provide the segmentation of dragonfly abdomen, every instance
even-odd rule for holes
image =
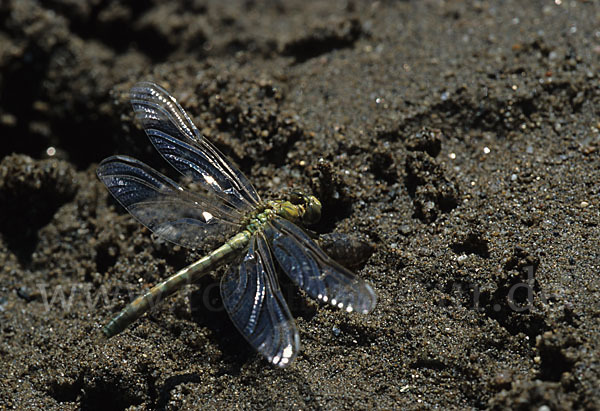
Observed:
[[[121,332],[128,326],[146,312],[156,305],[164,298],[186,285],[196,281],[205,274],[211,271],[220,265],[230,257],[236,255],[248,245],[251,236],[251,232],[244,230],[234,236],[224,244],[222,246],[153,287],[146,293],[138,297],[128,305],[107,324],[103,329],[104,335],[109,338]]]

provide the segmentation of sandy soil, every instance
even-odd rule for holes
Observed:
[[[205,408],[350,409],[383,408],[596,409],[600,401],[600,257],[599,253],[600,159],[600,4],[594,1],[361,1],[304,2],[179,0],[172,2],[47,0],[6,0],[0,7],[0,409],[152,409]],[[112,153],[131,154],[166,172],[167,168],[134,121],[124,93],[138,80],[153,80],[168,88],[190,112],[199,128],[241,167],[265,198],[279,196],[294,188],[317,194],[325,205],[322,221],[311,229],[323,235],[336,234],[332,244],[350,237],[374,246],[354,269],[375,287],[380,303],[371,315],[348,314],[315,304],[284,282],[304,347],[292,367],[276,370],[250,349],[219,307],[218,273],[165,301],[122,334],[105,342],[98,337],[101,326],[133,296],[202,255],[158,241],[113,201],[95,175],[95,164]]]

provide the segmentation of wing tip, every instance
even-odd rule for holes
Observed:
[[[364,314],[369,314],[374,310],[377,304],[377,297],[372,287],[367,283],[361,280],[355,281],[360,284],[361,292],[352,293],[350,299],[348,295],[341,299],[329,296],[325,294],[317,294],[316,299],[321,302],[328,304],[336,308],[349,312],[355,311]]]
[[[367,283],[365,281],[364,286],[365,288],[369,297],[368,302],[365,306],[362,311],[363,314],[368,314],[372,312],[376,307],[377,303],[377,296],[375,292],[371,286]]]
[[[165,99],[169,99],[176,102],[176,99],[164,88],[158,84],[154,82],[150,81],[141,81],[136,83],[130,88],[129,93],[130,100],[132,101],[140,99],[144,101],[149,100],[149,95],[153,99],[157,98],[160,100]]]
[[[285,368],[289,366],[295,359],[300,351],[300,337],[296,329],[294,333],[293,341],[285,347],[281,347],[277,350],[277,354],[273,356],[266,356],[269,362],[274,365],[280,368]]]

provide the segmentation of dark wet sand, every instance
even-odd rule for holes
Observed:
[[[595,409],[600,401],[600,257],[599,253],[600,157],[600,5],[593,1],[401,1],[267,2],[177,1],[154,7],[142,2],[92,2],[12,0],[0,5],[0,409],[153,409],[228,408],[251,409],[479,408],[528,410]],[[374,244],[374,253],[355,270],[375,287],[380,302],[372,315],[346,314],[307,300],[287,282],[283,284],[301,335],[303,350],[291,367],[277,370],[252,351],[218,306],[218,273],[167,300],[120,335],[105,342],[98,338],[100,327],[133,296],[202,255],[158,241],[117,205],[94,175],[96,163],[112,153],[131,154],[166,172],[167,168],[134,121],[124,91],[143,78],[161,83],[179,99],[202,131],[240,166],[267,199],[295,188],[318,194],[324,205],[323,219],[312,229],[321,234],[339,233]]]

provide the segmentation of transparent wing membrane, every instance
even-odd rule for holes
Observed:
[[[244,175],[221,153],[206,139],[202,136],[185,111],[167,91],[153,83],[143,82],[137,84],[131,89],[130,98],[136,116],[141,122],[149,138],[158,151],[175,169],[215,192],[220,198],[235,207],[248,209],[260,202],[258,194]]]
[[[243,260],[238,266],[232,266],[223,277],[221,281],[221,291],[223,303],[231,319],[239,331],[253,347],[273,364],[282,367],[287,366],[295,357],[299,350],[299,336],[293,318],[281,293],[276,277],[272,258],[263,234],[256,234],[253,238],[248,251]]]
[[[188,248],[196,248],[210,239],[218,240],[229,237],[240,229],[239,223],[243,215],[236,210],[224,204],[217,198],[207,193],[192,193],[184,191],[178,184],[140,161],[124,156],[113,156],[102,161],[97,170],[97,175],[117,200],[140,222],[158,235],[165,239]]]
[[[337,263],[325,254],[312,239],[305,234],[299,227],[284,219],[276,218],[267,226],[265,233],[272,243],[274,256],[286,274],[311,297],[347,311],[355,311],[366,314],[372,311],[376,304],[376,295],[370,286],[351,272]]]

